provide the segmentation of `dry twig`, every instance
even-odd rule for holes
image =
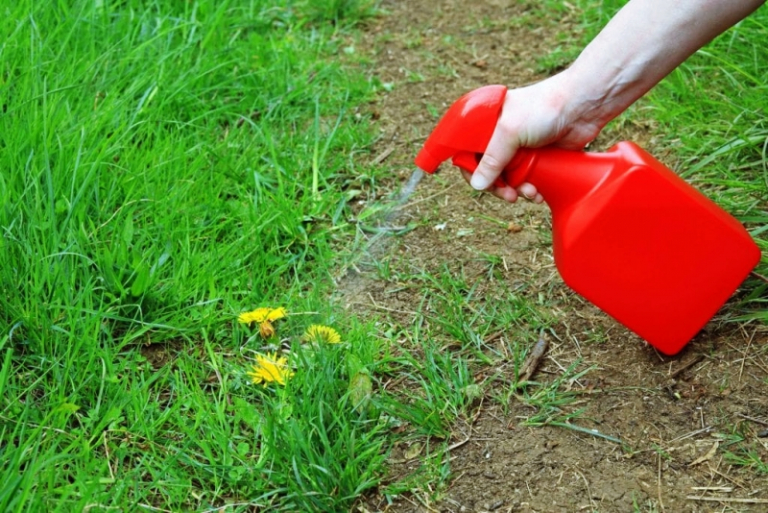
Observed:
[[[544,338],[539,338],[533,349],[523,365],[520,377],[520,382],[528,382],[538,368],[539,365],[544,356],[548,347],[548,341]]]
[[[373,159],[373,163],[377,165],[382,163],[385,160],[394,152],[395,148],[395,146],[390,146],[390,147],[386,149],[381,153]]]
[[[753,422],[759,424],[766,426],[768,426],[768,421],[763,420],[752,417],[740,413],[736,414],[740,417]]]
[[[699,354],[695,357],[678,369],[671,374],[669,378],[674,379],[678,376],[698,363],[704,359],[704,355]]]
[[[689,500],[727,503],[728,502],[734,503],[753,504],[768,504],[768,499],[752,498],[740,498],[718,497],[689,496],[688,496],[686,498]]]

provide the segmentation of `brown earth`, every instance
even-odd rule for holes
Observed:
[[[550,221],[546,206],[518,202],[514,206],[473,192],[447,164],[437,178],[426,177],[392,224],[417,226],[400,237],[390,237],[371,254],[391,269],[387,279],[364,259],[338,282],[342,301],[354,312],[406,330],[417,320],[423,293],[398,281],[396,273],[437,272],[442,269],[472,277],[476,296],[500,302],[516,284],[527,298],[544,297],[543,307],[556,319],[549,337],[550,347],[536,374],[536,382],[552,382],[570,365],[589,372],[562,385],[580,393],[577,407],[586,409],[574,423],[621,440],[623,444],[562,427],[527,427],[520,424],[537,410],[523,401],[513,401],[506,410],[490,398],[491,386],[470,417],[456,425],[450,441],[450,478],[440,491],[419,488],[386,499],[384,485],[361,505],[359,511],[421,512],[425,511],[527,511],[550,512],[597,511],[768,511],[768,475],[749,467],[733,465],[727,454],[750,449],[765,469],[768,462],[768,387],[768,332],[763,325],[723,322],[732,312],[728,306],[676,357],[665,357],[573,293],[559,280],[546,236]],[[392,191],[409,179],[413,157],[441,113],[464,92],[494,82],[517,87],[544,77],[535,71],[537,58],[571,44],[578,31],[579,12],[570,7],[556,19],[537,10],[536,3],[495,0],[384,1],[388,14],[371,22],[365,41],[357,42],[375,59],[374,74],[384,83],[393,85],[375,106],[382,135],[376,152],[393,171]],[[673,153],[655,146],[653,122],[614,121],[593,145],[601,149],[622,138],[636,141],[674,168]],[[420,456],[409,455],[407,443],[395,450],[386,483],[395,482],[420,468]],[[525,335],[506,330],[498,335],[498,345]],[[487,368],[474,377],[479,381],[491,373]],[[512,222],[521,229],[507,230],[505,223]],[[488,272],[491,258],[500,263]]]

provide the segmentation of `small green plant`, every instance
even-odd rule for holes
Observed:
[[[764,455],[766,449],[757,442],[746,447],[741,447],[737,450],[733,452],[729,451],[725,451],[724,455],[727,462],[733,465],[741,467],[749,468],[761,474],[768,474],[768,461]]]
[[[633,511],[637,513],[657,513],[659,510],[657,505],[655,501],[651,499],[648,499],[643,502],[638,502],[638,499],[633,492],[632,505],[633,503]]]
[[[304,0],[299,5],[301,10],[312,20],[323,22],[332,22],[336,24],[354,25],[376,14],[378,9],[377,0]]]
[[[419,433],[431,436],[446,437],[450,432],[450,425],[459,417],[467,414],[469,408],[475,400],[482,395],[474,381],[467,361],[459,354],[443,351],[426,339],[421,345],[423,350],[417,357],[409,353],[404,354],[397,362],[401,375],[408,378],[409,385],[398,391],[398,397],[408,398],[404,403],[402,399],[388,402],[391,415],[411,422]]]
[[[667,450],[666,450],[662,447],[656,444],[651,444],[651,448],[662,458],[665,460],[670,461],[672,460],[672,457]]]
[[[547,54],[536,59],[536,69],[537,73],[552,74],[556,73],[568,67],[571,63],[578,55],[577,46],[570,40],[565,47],[559,46],[554,49]]]

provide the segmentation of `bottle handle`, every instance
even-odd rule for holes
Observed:
[[[524,183],[528,175],[535,165],[537,154],[536,150],[524,148],[520,148],[515,154],[513,158],[506,166],[494,183],[495,186],[500,187],[509,186],[515,188]],[[452,160],[453,165],[473,174],[483,155],[479,153],[463,152],[459,152],[453,155]]]

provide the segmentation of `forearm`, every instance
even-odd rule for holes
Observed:
[[[576,97],[572,103],[575,117],[590,118],[602,127],[650,89],[694,52],[759,7],[766,0],[631,0],[621,9],[564,74],[570,89]]]

